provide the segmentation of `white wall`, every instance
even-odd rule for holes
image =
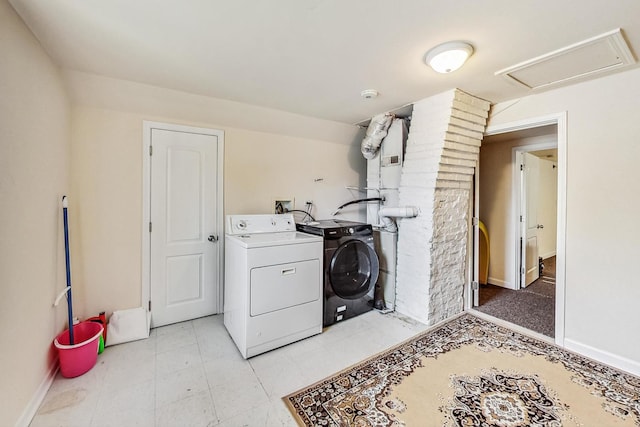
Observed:
[[[297,208],[304,209],[307,199],[315,203],[314,216],[327,219],[337,206],[363,194],[347,190],[346,186],[364,186],[366,164],[355,141],[361,139],[361,132],[352,126],[309,118],[128,82],[69,72],[66,77],[75,103],[72,113],[72,177],[79,227],[74,240],[77,281],[80,287],[77,292],[83,303],[83,316],[140,306],[141,282],[142,158],[142,120],[149,120],[221,129],[225,131],[224,194],[226,214],[272,213],[273,198],[290,197],[295,199]],[[364,221],[363,206],[345,210],[341,217]],[[234,126],[245,123],[245,129]],[[222,105],[227,108],[217,114]]]
[[[640,158],[638,107],[640,96],[640,68],[591,81],[523,98],[517,102],[506,102],[495,106],[489,125],[504,124],[566,111],[568,119],[567,168],[566,257],[565,344],[572,348],[591,353],[600,358],[610,357],[615,362],[640,372],[640,346],[637,339],[640,322],[640,282],[638,278],[637,267],[640,256],[640,224],[637,219],[640,208],[640,170],[637,163]]]
[[[7,2],[1,1],[0,6],[0,134],[0,198],[2,205],[0,212],[1,235],[0,244],[0,426],[10,426],[28,422],[37,402],[34,396],[46,390],[46,380],[54,366],[56,354],[52,344],[54,337],[65,328],[66,306],[64,300],[56,309],[52,305],[57,293],[65,288],[65,268],[62,226],[61,197],[69,191],[69,105],[58,69]]]

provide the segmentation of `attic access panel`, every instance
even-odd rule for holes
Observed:
[[[578,79],[586,79],[598,74],[612,71],[633,64],[635,60],[619,28],[584,41],[574,44],[496,72],[495,75],[501,75],[513,82],[533,90],[566,84]]]

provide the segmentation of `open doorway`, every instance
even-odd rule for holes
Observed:
[[[551,118],[487,131],[480,150],[480,158],[476,184],[477,190],[475,216],[479,218],[480,228],[484,228],[488,235],[489,265],[486,275],[475,275],[479,280],[478,292],[470,303],[476,310],[552,338],[562,346],[564,331],[564,217],[566,171],[561,167],[565,162],[566,144],[564,114]],[[474,251],[475,258],[480,258],[478,252]]]
[[[524,136],[519,133],[503,134],[498,140],[486,139],[480,157],[480,219],[486,227],[490,242],[489,273],[486,278],[481,277],[478,310],[550,337],[555,336],[555,277],[557,197],[557,154],[555,126],[550,126],[549,133],[535,136]],[[501,172],[515,167],[514,173],[506,174]]]

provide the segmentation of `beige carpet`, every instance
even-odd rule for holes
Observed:
[[[283,398],[299,424],[305,426],[493,426],[505,427],[529,426],[640,426],[640,378],[600,364],[557,347],[517,333],[471,315],[466,314],[315,384]]]

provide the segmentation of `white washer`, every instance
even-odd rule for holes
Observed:
[[[293,214],[278,215],[227,215],[225,246],[224,324],[241,353],[245,359],[322,332],[323,306],[322,288],[323,280],[323,237],[297,232]]]

